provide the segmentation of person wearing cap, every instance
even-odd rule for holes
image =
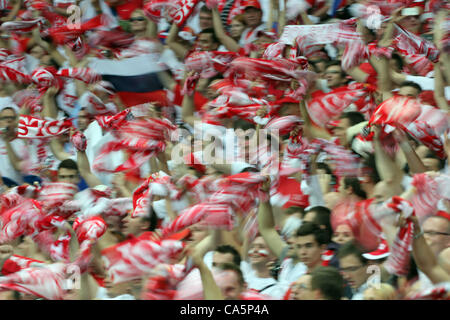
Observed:
[[[244,18],[247,28],[243,32],[240,39],[239,44],[241,47],[245,47],[247,44],[251,44],[253,41],[257,39],[257,35],[258,31],[262,31],[265,30],[266,26],[263,22],[262,18],[263,16],[262,8],[260,2],[257,0],[246,0],[241,4],[244,8]]]
[[[420,34],[421,30],[422,24],[420,17],[422,13],[423,9],[422,7],[424,3],[423,1],[420,2],[416,1],[409,6],[401,10],[401,19],[399,25],[408,31],[416,34]]]

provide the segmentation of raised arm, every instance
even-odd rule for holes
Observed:
[[[272,207],[270,203],[270,196],[266,201],[260,201],[257,218],[259,231],[262,236],[272,252],[279,258],[281,257],[283,250],[287,245],[282,239],[278,233],[275,228],[275,222],[273,214]],[[270,190],[270,180],[264,183],[262,190],[263,191],[268,194]]]
[[[399,129],[394,130],[394,136],[398,143],[405,157],[409,167],[411,174],[426,173],[427,169],[411,145],[406,137],[405,133]]]
[[[450,281],[450,275],[439,265],[436,257],[430,248],[425,239],[417,218],[418,217],[412,217],[414,224],[413,249],[413,256],[416,263],[419,269],[435,284]]]
[[[213,22],[214,29],[216,37],[218,38],[221,43],[225,46],[227,50],[234,52],[238,52],[240,50],[240,46],[239,45],[234,39],[227,35],[223,26],[219,12],[217,8],[213,8],[212,10]]]
[[[191,257],[194,263],[198,268],[200,273],[203,287],[203,294],[205,300],[224,300],[221,290],[215,281],[211,271],[204,262],[203,258],[207,251],[213,248],[214,239],[215,235],[211,234],[197,244],[191,255]]]
[[[174,22],[171,27],[168,35],[166,41],[169,48],[173,50],[176,55],[178,59],[183,60],[186,56],[189,50],[189,49],[184,46],[178,42],[177,41],[177,37],[179,29],[177,25]]]
[[[375,159],[377,171],[379,172],[381,180],[385,181],[386,183],[391,185],[396,186],[400,185],[403,177],[403,173],[392,158],[386,153],[382,146],[379,138],[380,130],[378,127],[375,127],[374,150],[375,148]]]
[[[86,155],[85,151],[82,151],[78,150],[77,153],[77,163],[79,170],[80,174],[86,182],[90,188],[93,188],[98,185],[102,185],[103,184],[97,176],[91,172],[89,161]]]

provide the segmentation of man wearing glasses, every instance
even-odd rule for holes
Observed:
[[[338,252],[338,256],[340,264],[340,270],[343,277],[352,289],[352,300],[363,300],[363,293],[368,287],[367,281],[370,275],[367,271],[368,262],[366,258],[362,255],[362,251],[352,242],[348,242],[341,247]]]
[[[426,242],[435,256],[439,260],[439,264],[444,265],[442,264],[448,263],[448,257],[446,260],[444,256],[448,256],[448,249],[445,254],[441,254],[447,249],[450,248],[450,220],[447,218],[449,217],[438,215],[427,217],[422,223],[422,231]],[[419,269],[419,284],[422,289],[425,289],[432,284],[426,275]]]

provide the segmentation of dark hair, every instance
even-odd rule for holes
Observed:
[[[425,158],[429,158],[438,160],[439,161],[438,166],[439,170],[442,170],[445,166],[445,159],[440,159],[433,150],[428,150],[430,151],[427,151]]]
[[[212,10],[210,9],[205,5],[206,6],[202,6],[200,10],[200,13],[207,13],[212,14]]]
[[[348,119],[350,123],[350,126],[353,126],[357,124],[365,121],[364,115],[361,113],[354,111],[348,111],[350,112],[346,112],[342,113],[339,119]]]
[[[333,230],[331,224],[330,218],[331,214],[331,210],[329,208],[322,206],[316,206],[306,211],[309,212],[315,212],[314,223],[318,225],[319,227],[323,226],[325,227],[324,231],[326,231],[327,239],[326,243],[330,242],[333,234]]]
[[[365,199],[368,197],[367,196],[366,192],[362,189],[359,179],[354,177],[345,177],[344,180],[344,186],[346,190],[349,187],[351,187],[354,194],[361,198]]]
[[[349,241],[341,246],[338,251],[337,256],[339,260],[346,257],[350,255],[353,255],[358,258],[363,265],[367,265],[368,261],[363,255],[363,251],[361,247],[353,241]]]
[[[66,159],[62,161],[61,162],[58,166],[58,170],[60,170],[62,168],[66,169],[75,170],[79,173],[77,164],[74,160],[70,159]]]
[[[311,289],[314,290],[318,289],[326,300],[340,300],[344,293],[344,280],[341,274],[336,268],[328,266],[319,266],[314,269],[311,273]]]
[[[238,266],[240,266],[241,261],[241,257],[239,253],[233,246],[229,245],[221,245],[217,247],[215,251],[220,253],[223,254],[232,254],[233,256],[233,263],[237,265]]]
[[[333,60],[328,62],[327,62],[325,70],[332,66],[336,66],[340,67],[341,73],[341,77],[344,78],[348,75],[346,73],[343,69],[342,66],[341,61],[337,60]]]
[[[242,272],[239,266],[233,263],[225,263],[220,265],[217,267],[223,271],[234,271],[238,276],[239,283],[243,286],[245,283],[244,277]]]
[[[395,62],[399,70],[402,70],[404,65],[403,61],[401,57],[398,53],[394,52],[392,55],[391,59],[394,60],[395,60]]]
[[[364,166],[370,169],[370,170],[368,174],[370,177],[373,183],[375,184],[381,181],[378,171],[376,167],[375,157],[374,154],[369,154],[363,161]]]
[[[304,208],[296,206],[292,206],[288,208],[287,208],[285,212],[286,213],[284,214],[291,215],[295,213],[300,212],[302,217],[304,216]]]
[[[414,82],[410,81],[405,81],[400,84],[400,87],[412,87],[419,91],[417,92],[420,94],[422,91],[422,89],[420,85]]]
[[[312,222],[306,222],[301,225],[297,231],[296,235],[297,237],[304,236],[313,235],[315,240],[318,244],[319,246],[328,243],[327,240],[328,236],[325,230],[321,229],[316,223]]]
[[[214,43],[220,43],[219,39],[217,37],[214,29],[212,28],[208,28],[203,30],[199,33],[199,35],[202,34],[210,34],[212,35],[212,39]]]

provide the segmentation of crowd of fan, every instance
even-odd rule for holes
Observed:
[[[447,1],[309,0],[181,0],[175,1],[148,0],[10,0],[0,1],[0,188],[0,299],[98,299],[107,300],[202,299],[369,300],[448,299],[450,295],[450,181],[448,162],[450,154],[450,124],[448,114],[450,95],[450,50],[449,6]],[[121,90],[97,74],[93,61],[106,60],[121,62],[141,57],[162,66],[156,80],[165,87],[133,104]],[[239,135],[247,136],[246,142],[235,144]]]

